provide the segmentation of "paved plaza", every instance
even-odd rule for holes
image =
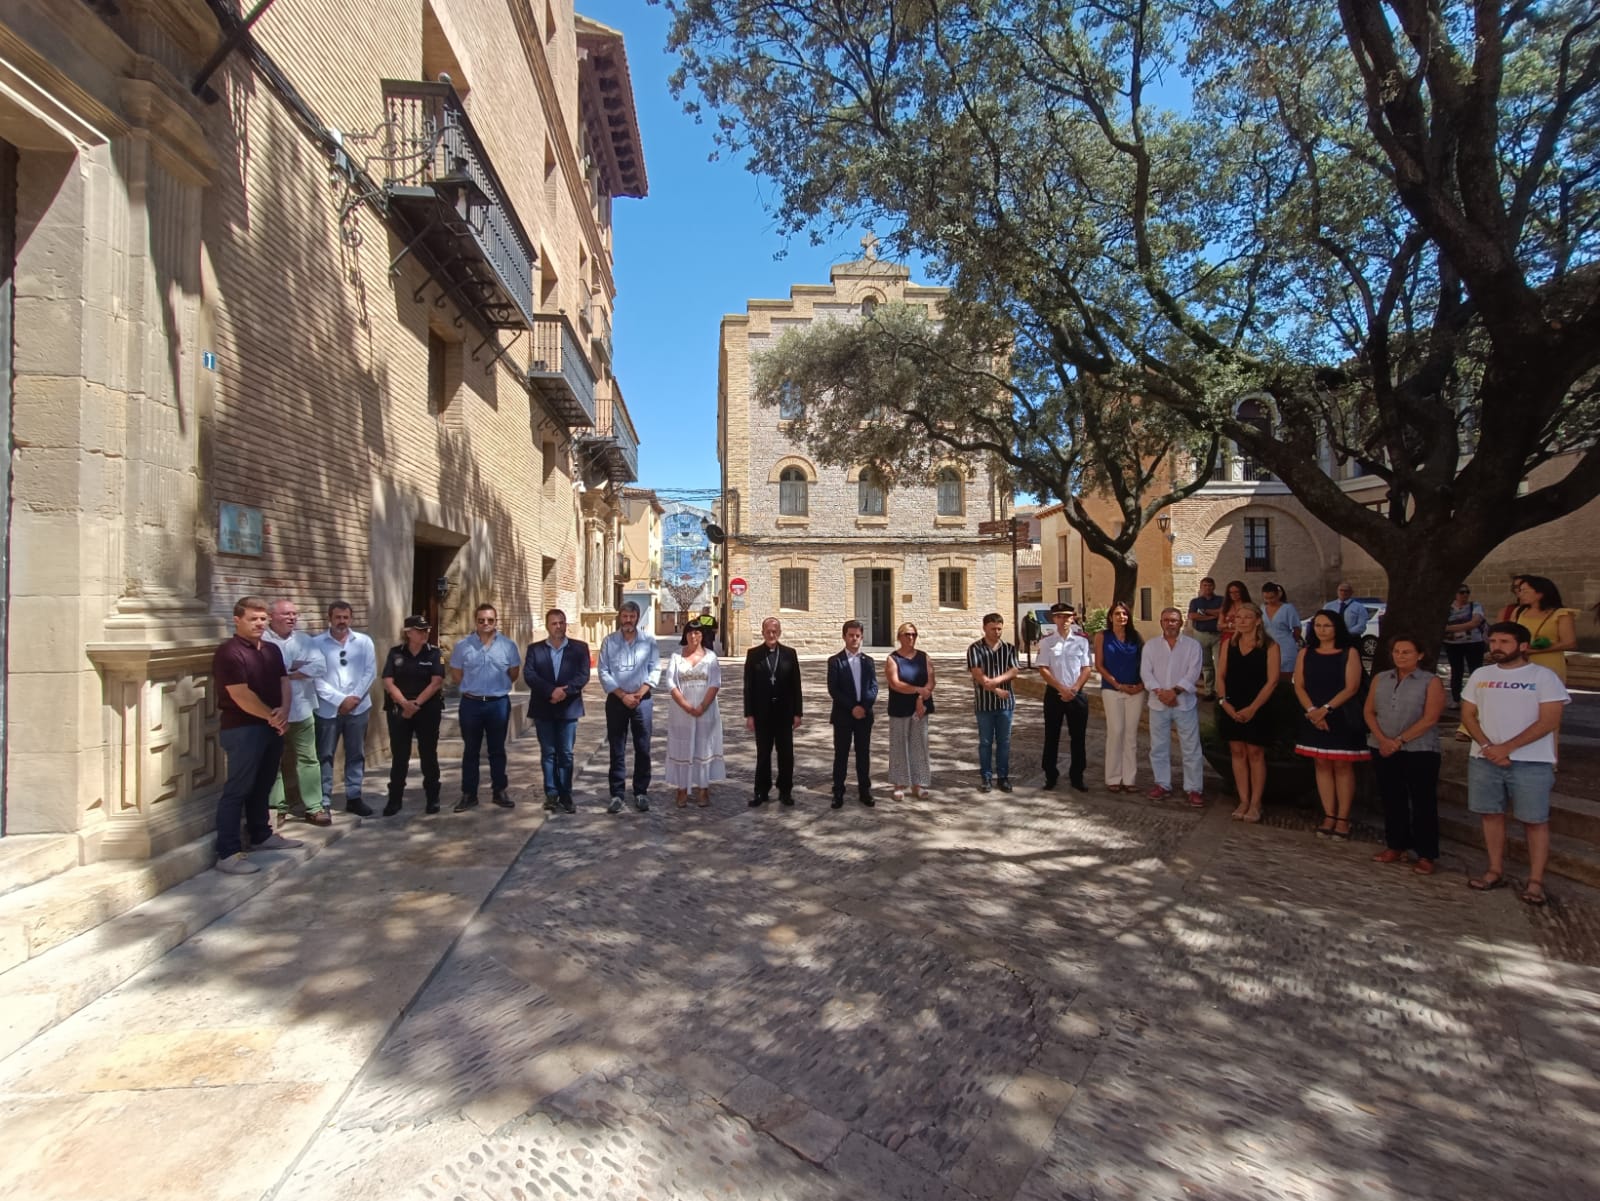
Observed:
[[[709,810],[677,808],[658,782],[652,812],[606,816],[600,723],[585,719],[578,815],[541,815],[532,737],[515,744],[519,809],[423,818],[415,794],[401,819],[370,820],[113,992],[0,1063],[4,1194],[32,1199],[231,1198],[283,1201],[728,1198],[732,1201],[1235,1199],[1597,1198],[1600,1187],[1600,903],[1593,892],[1556,878],[1547,911],[1463,886],[1479,855],[1451,846],[1432,879],[1370,863],[1376,842],[1313,840],[1309,814],[1278,814],[1259,828],[1229,821],[1230,798],[1201,811],[1107,793],[1038,790],[1039,705],[1020,705],[1013,794],[978,795],[970,702],[947,666],[935,727],[935,796],[924,801],[827,804],[830,748],[819,663],[810,664],[798,808],[746,808],[752,763],[736,685],[722,693],[732,775]],[[1091,725],[1091,783],[1099,779],[1098,718]],[[666,739],[658,702],[657,770]]]

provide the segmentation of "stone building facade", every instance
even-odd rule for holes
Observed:
[[[237,6],[204,0],[13,0],[0,13],[0,220],[7,302],[0,342],[15,355],[8,409],[15,449],[9,532],[5,832],[76,835],[83,859],[156,854],[205,830],[221,771],[209,661],[240,594],[294,597],[315,631],[330,600],[344,599],[382,647],[409,611],[430,612],[443,642],[467,630],[477,601],[497,603],[512,637],[537,635],[546,605],[587,612],[613,590],[617,489],[637,472],[637,440],[611,369],[612,199],[645,194],[646,182],[622,37],[575,14],[570,0],[303,0],[272,6],[218,63]]]
[[[744,579],[748,589],[742,598],[724,597],[726,644],[735,655],[757,642],[762,617],[777,614],[784,624],[784,640],[806,654],[837,650],[842,622],[853,615],[863,621],[869,646],[893,646],[894,628],[907,619],[919,626],[921,649],[938,654],[958,654],[981,633],[980,617],[991,610],[1007,615],[1008,630],[1014,606],[1013,569],[1009,540],[978,534],[980,522],[1009,520],[1012,496],[990,463],[973,460],[943,463],[931,479],[878,480],[862,465],[845,469],[819,466],[796,440],[781,410],[763,407],[751,396],[756,362],[786,332],[819,320],[859,320],[863,306],[902,301],[926,305],[936,313],[945,291],[911,283],[908,269],[870,257],[834,267],[827,285],[796,285],[786,300],[750,300],[744,313],[725,316],[721,331],[718,397],[718,432],[726,538],[725,580]]]

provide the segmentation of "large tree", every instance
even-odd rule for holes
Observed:
[[[1044,350],[1078,398],[1134,398],[1229,438],[1278,476],[1314,515],[1365,548],[1389,574],[1392,618],[1432,639],[1453,588],[1497,542],[1577,509],[1600,493],[1600,276],[1594,265],[1600,238],[1600,13],[1590,0],[1343,0],[1335,7],[1280,0],[1100,0],[667,0],[691,107],[715,114],[719,139],[775,184],[781,225],[821,237],[844,225],[871,221],[900,254],[921,253],[972,310],[1010,316],[1024,344]],[[1388,503],[1371,507],[1339,486],[1349,462],[1382,479]],[[1256,393],[1272,397],[1271,429],[1238,418],[1237,402]],[[1535,467],[1576,449],[1575,467],[1553,482],[1525,486]]]

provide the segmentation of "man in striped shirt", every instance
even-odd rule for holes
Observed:
[[[967,652],[967,664],[974,682],[974,706],[978,725],[981,790],[987,794],[996,783],[1002,792],[1012,792],[1009,776],[1010,735],[1014,709],[1013,681],[1019,669],[1014,647],[1001,640],[1003,617],[994,611],[982,618],[984,636],[970,645]]]

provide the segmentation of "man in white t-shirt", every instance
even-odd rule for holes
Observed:
[[[1530,633],[1521,623],[1502,622],[1489,627],[1487,665],[1472,673],[1462,699],[1462,727],[1473,739],[1468,778],[1468,808],[1482,817],[1489,864],[1486,873],[1468,881],[1471,888],[1482,891],[1503,887],[1507,807],[1524,827],[1529,853],[1529,878],[1520,898],[1529,905],[1545,905],[1543,877],[1549,854],[1549,815],[1556,757],[1555,735],[1570,695],[1555,672],[1528,661]]]

